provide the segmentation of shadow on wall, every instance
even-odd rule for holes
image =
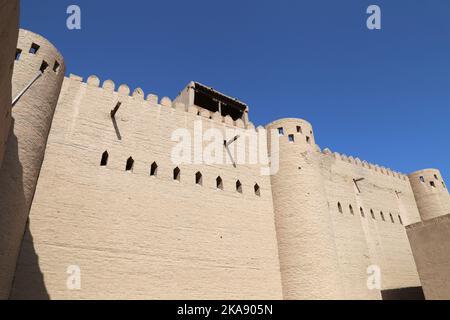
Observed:
[[[30,299],[35,300],[49,300],[50,297],[45,286],[44,277],[39,265],[39,258],[35,249],[33,238],[30,231],[29,224],[28,220],[23,240],[19,257],[12,289],[10,299],[15,300],[26,300]]]
[[[38,258],[34,248],[33,240],[30,234],[27,221],[27,217],[30,208],[27,204],[23,182],[23,168],[19,158],[18,147],[18,140],[14,132],[15,123],[13,118],[12,121],[4,159],[0,173],[0,299],[12,299],[30,296],[40,299],[48,299],[49,297],[44,285],[42,272],[40,270],[38,262]],[[28,283],[16,290],[11,289],[11,285],[16,281],[16,277],[19,267],[18,263],[20,254],[22,257],[22,269],[26,266]]]

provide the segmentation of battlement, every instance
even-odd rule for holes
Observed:
[[[248,117],[243,115],[247,113],[248,109],[245,105],[235,100],[236,106],[240,106],[243,116],[241,117],[236,117],[236,114],[231,111],[229,115],[227,111],[222,110],[222,114],[220,111],[209,110],[195,104],[187,104],[183,102],[184,100],[179,97],[172,101],[172,99],[168,97],[163,97],[159,99],[158,95],[149,92],[146,97],[143,89],[139,87],[134,89],[132,93],[130,87],[125,84],[121,84],[117,89],[114,81],[109,79],[104,81],[101,85],[101,80],[95,75],[89,76],[86,81],[78,75],[70,74],[68,78],[69,80],[79,82],[89,87],[95,87],[117,95],[119,99],[144,102],[149,104],[149,106],[174,109],[178,112],[185,112],[193,114],[202,118],[210,120],[217,123],[221,123],[225,125],[243,129],[255,130],[255,127],[252,122],[248,121]],[[233,99],[223,95],[224,100],[230,100]],[[221,96],[215,90],[214,95]],[[187,87],[190,91],[192,86]],[[205,105],[202,101],[200,104]],[[230,108],[231,103],[227,106]],[[198,83],[190,82],[198,85]]]
[[[365,160],[362,160],[357,157],[349,156],[336,152],[331,151],[329,148],[326,148],[321,151],[323,155],[333,158],[340,161],[354,165],[357,167],[368,169],[375,173],[378,173],[387,176],[400,179],[404,181],[408,181],[408,177],[406,174],[398,172],[388,168],[371,163]]]

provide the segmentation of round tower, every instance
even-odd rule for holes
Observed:
[[[316,145],[312,126],[306,121],[299,119],[283,119],[273,122],[267,126],[269,139],[273,131],[279,138],[279,150],[274,150],[268,143],[272,162],[278,151],[279,167],[278,172],[271,177],[276,226],[279,249],[280,265],[282,277],[284,299],[342,299],[342,290],[340,282],[338,262],[331,219],[329,213],[320,166],[320,154]]]
[[[410,174],[409,177],[410,182],[416,201],[422,221],[445,215],[450,214],[450,197],[445,183],[439,170],[435,169],[425,169]]]
[[[16,262],[35,190],[37,181],[44,155],[48,135],[64,77],[65,67],[63,58],[56,48],[48,41],[37,34],[24,30],[20,30],[17,47],[18,54],[14,63],[14,68],[12,80],[12,122],[2,167],[0,171],[0,300],[8,297],[13,279]]]

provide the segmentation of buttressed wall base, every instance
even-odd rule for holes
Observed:
[[[442,188],[430,195],[405,175],[358,159],[318,148],[311,123],[300,119],[281,119],[268,125],[268,146],[272,145],[272,129],[278,134],[279,149],[270,150],[271,159],[279,158],[279,171],[272,176],[262,175],[264,164],[233,164],[226,152],[223,164],[203,163],[173,163],[172,152],[177,143],[171,136],[179,128],[193,136],[197,128],[203,133],[212,127],[223,133],[231,129],[237,138],[246,129],[254,135],[265,128],[255,128],[249,119],[247,105],[197,82],[191,82],[174,101],[166,97],[161,99],[138,88],[132,91],[127,85],[116,86],[113,81],[90,76],[85,83],[80,76],[64,77],[65,68],[63,58],[47,40],[31,32],[21,30],[17,47],[23,52],[15,65],[12,83],[14,95],[22,93],[13,110],[13,131],[9,138],[3,167],[0,172],[0,298],[27,299],[381,299],[391,292],[420,291],[421,285],[413,255],[404,226],[444,214],[448,192]],[[368,277],[377,270],[381,272],[380,283],[368,287]],[[68,276],[75,276],[80,282],[73,286],[68,285]],[[210,142],[202,140],[199,144],[205,150]],[[246,159],[253,150],[250,146],[246,151]]]

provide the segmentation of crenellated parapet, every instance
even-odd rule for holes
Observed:
[[[322,154],[327,157],[328,157],[353,165],[358,168],[362,168],[367,169],[371,172],[375,174],[385,175],[383,176],[391,177],[405,181],[408,181],[408,177],[407,175],[379,165],[371,163],[365,160],[361,160],[361,159],[357,157],[349,156],[336,152],[331,151],[328,147],[322,150]]]
[[[189,104],[189,100],[178,97],[174,100],[166,96],[159,98],[157,94],[152,93],[146,94],[142,88],[137,88],[132,91],[128,85],[122,84],[117,87],[114,81],[109,79],[102,82],[97,75],[92,75],[85,80],[78,75],[70,74],[68,79],[74,81],[81,83],[89,88],[96,88],[117,96],[117,99],[121,101],[148,103],[149,107],[172,109],[179,113],[188,113],[197,116],[201,119],[210,121],[239,129],[249,129],[254,130],[254,125],[244,116],[235,118],[230,114],[222,113],[218,111],[210,110],[194,104]],[[214,93],[218,95],[218,94],[215,90]]]

